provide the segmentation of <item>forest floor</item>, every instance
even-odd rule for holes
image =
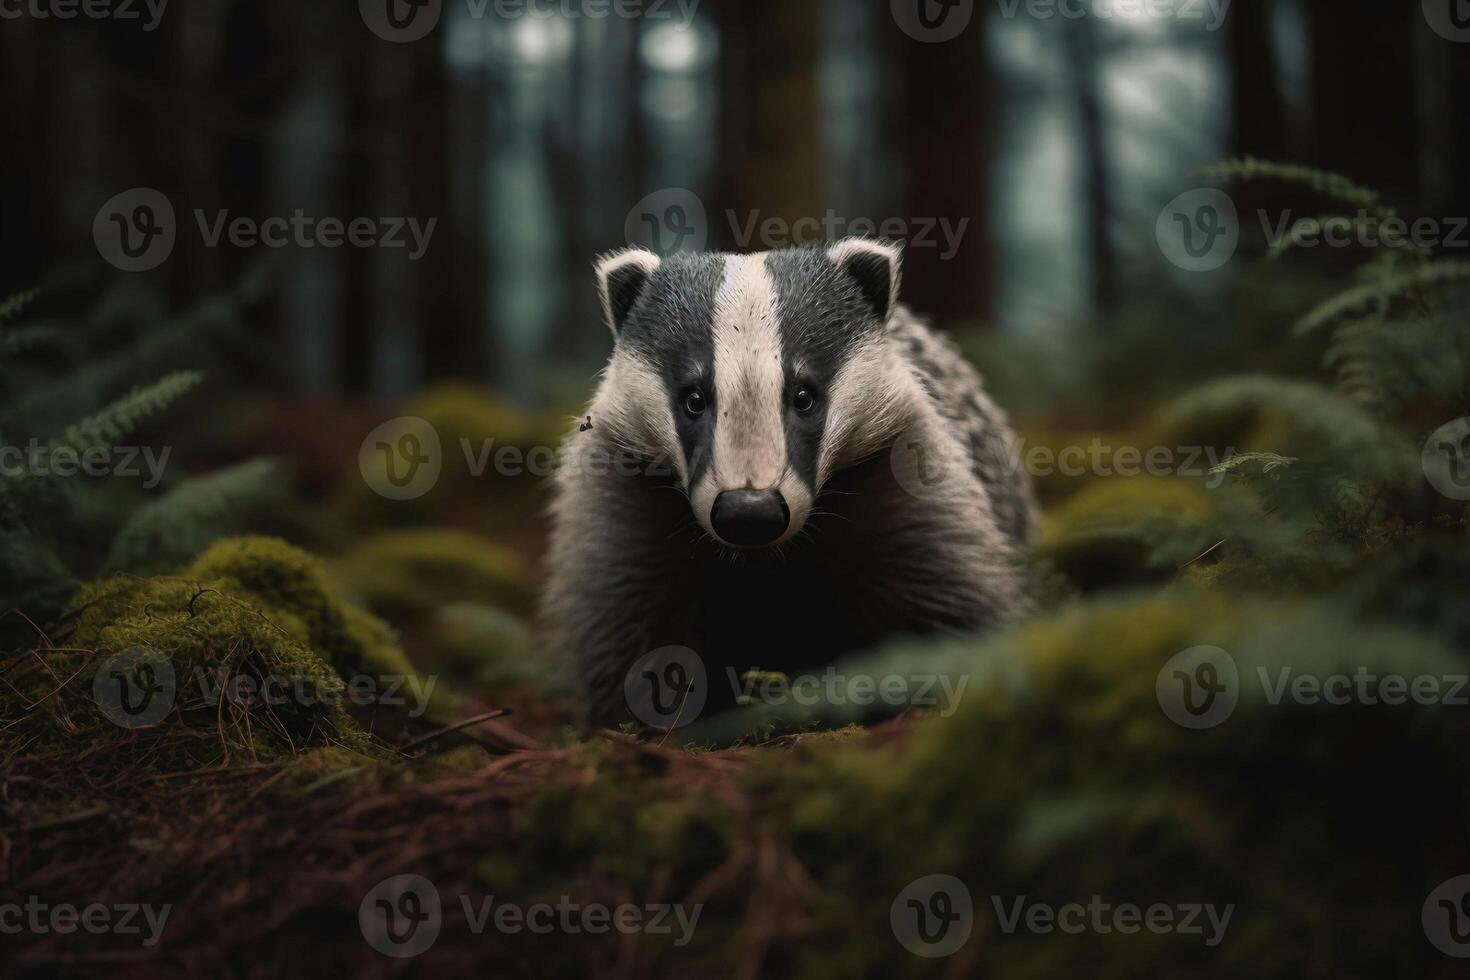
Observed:
[[[1390,963],[1414,962],[1417,977],[1452,977],[1454,963],[1426,941],[1418,907],[1436,884],[1469,867],[1462,796],[1464,721],[1452,711],[1285,705],[1245,683],[1227,725],[1195,731],[1169,720],[1158,684],[1180,651],[1218,644],[1243,676],[1281,665],[1323,676],[1367,664],[1380,671],[1451,676],[1462,661],[1436,638],[1345,612],[1339,601],[1231,588],[1228,576],[1254,559],[1216,546],[1219,513],[1192,481],[1094,479],[1066,494],[1043,482],[1048,599],[1020,630],[1000,636],[897,646],[874,671],[946,670],[971,682],[957,713],[916,710],[868,727],[816,721],[808,731],[755,724],[745,736],[709,740],[581,727],[565,679],[534,651],[524,624],[535,591],[536,513],[516,486],[500,487],[496,529],[450,522],[466,505],[449,493],[415,523],[356,535],[348,549],[322,560],[272,538],[223,539],[171,575],[114,577],[83,590],[59,628],[4,660],[0,778],[0,905],[28,918],[5,935],[4,974],[18,976],[508,975],[513,976],[1050,976],[1087,967],[1102,977],[1138,976],[1159,964],[1199,976],[1366,977]],[[96,681],[121,648],[164,648],[180,675],[170,713],[144,726],[115,725]],[[363,672],[407,677],[407,702],[273,708],[232,684],[266,678],[280,663],[318,674],[315,691]],[[1131,934],[1102,918],[1082,935],[1018,926],[1012,911],[1029,901],[1066,908],[1174,909],[1176,927]],[[960,941],[942,949],[899,921],[910,907],[956,916]],[[1391,576],[1439,589],[1448,571],[1422,555]],[[185,669],[206,666],[229,680],[216,689],[185,694]],[[382,502],[349,496],[333,504],[349,515]],[[1462,523],[1438,530],[1456,555]],[[1433,525],[1420,522],[1411,548],[1422,549]]]

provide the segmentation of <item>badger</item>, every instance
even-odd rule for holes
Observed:
[[[679,253],[664,257],[636,247],[600,257],[594,271],[614,349],[590,404],[567,437],[555,476],[543,617],[551,646],[563,653],[578,676],[591,722],[609,725],[632,721],[624,691],[629,668],[652,650],[682,647],[699,655],[710,687],[706,713],[735,701],[722,678],[749,670],[785,672],[818,667],[897,635],[980,630],[1014,620],[1028,605],[1024,553],[1034,526],[1035,502],[1007,417],[984,392],[980,378],[956,347],[898,303],[901,249],[885,240],[849,240],[754,254]]]

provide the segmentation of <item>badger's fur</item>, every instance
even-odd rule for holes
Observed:
[[[1033,527],[1034,502],[1006,417],[983,392],[979,377],[954,346],[897,304],[899,250],[886,243],[850,238],[827,248],[802,248],[752,255],[684,254],[663,258],[638,248],[606,256],[597,265],[598,284],[616,344],[593,401],[569,439],[557,473],[545,614],[553,645],[574,660],[593,720],[609,725],[628,719],[623,686],[630,664],[655,648],[677,645],[697,651],[708,671],[714,708],[728,668],[787,671],[820,666],[895,634],[977,629],[1014,618],[1027,602],[1020,556]],[[732,537],[768,536],[759,546],[736,547],[720,534]],[[739,509],[752,500],[765,509],[747,521]]]

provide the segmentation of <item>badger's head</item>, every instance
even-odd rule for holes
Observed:
[[[597,278],[616,348],[593,408],[593,421],[618,448],[644,457],[670,460],[700,525],[717,541],[740,548],[778,547],[802,531],[821,488],[832,474],[889,446],[905,423],[905,407],[915,396],[915,382],[883,344],[884,327],[896,303],[900,255],[896,245],[850,238],[827,248],[808,247],[752,255],[682,254],[664,258],[640,249],[617,252],[598,261]]]

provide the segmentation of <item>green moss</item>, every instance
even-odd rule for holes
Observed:
[[[494,853],[481,858],[474,864],[475,878],[488,893],[499,894],[510,892],[523,887],[526,877],[526,873],[521,856],[510,853]]]
[[[883,931],[887,901],[910,880],[937,871],[956,875],[971,887],[989,970],[1008,977],[1067,975],[1087,963],[1107,963],[1106,977],[1147,974],[1150,963],[1194,964],[1205,951],[1182,936],[1158,936],[1136,943],[1101,934],[1003,936],[988,898],[1026,895],[1039,902],[1189,900],[1237,905],[1228,941],[1209,953],[1210,976],[1244,974],[1263,961],[1312,972],[1292,938],[1321,927],[1316,909],[1333,908],[1333,935],[1348,937],[1355,954],[1391,973],[1391,951],[1418,930],[1417,914],[1398,921],[1384,908],[1417,909],[1423,883],[1442,879],[1443,855],[1460,835],[1455,801],[1467,774],[1459,748],[1467,727],[1452,708],[1311,705],[1273,698],[1260,676],[1352,674],[1360,665],[1378,675],[1450,677],[1463,672],[1451,650],[1414,629],[1356,622],[1332,604],[1231,599],[1183,586],[1161,594],[1082,603],[1006,636],[972,643],[972,662],[1007,661],[1021,684],[990,684],[1007,671],[983,670],[953,719],[930,719],[901,744],[811,744],[803,754],[765,759],[767,785],[790,798],[789,837],[828,895],[874,894],[871,905],[852,912]],[[1159,673],[1176,653],[1202,643],[1223,647],[1239,669],[1238,705],[1215,729],[1187,730],[1167,719],[1157,698]],[[1388,895],[1353,890],[1362,860],[1399,869]],[[879,943],[865,953],[901,968],[907,961]],[[1392,816],[1367,802],[1385,794],[1397,801]]]
[[[346,603],[334,590],[319,559],[276,538],[245,537],[220,540],[209,548],[182,573],[185,578],[217,579],[252,597],[266,608],[282,611],[298,619],[306,629],[306,641],[344,676],[364,674],[414,674],[390,627],[369,614]]]
[[[517,836],[529,867],[537,874],[549,869],[596,868],[622,881],[645,883],[659,867],[673,871],[682,884],[689,885],[711,867],[716,866],[728,851],[731,832],[730,815],[705,793],[689,793],[677,784],[657,778],[666,774],[667,762],[657,755],[632,754],[600,740],[579,745],[572,749],[574,780],[559,778],[539,793],[518,821]]]
[[[373,607],[389,614],[423,615],[451,602],[477,602],[525,612],[533,594],[533,587],[522,561],[515,553],[480,535],[444,528],[390,530],[370,536],[332,567],[338,578]]]
[[[730,831],[729,815],[716,811],[704,800],[683,798],[657,801],[638,810],[635,822],[636,839],[644,843],[649,861],[670,867],[681,873],[691,874],[716,865],[725,852]]]
[[[485,766],[487,759],[485,750],[477,745],[463,745],[425,757],[421,760],[415,760],[416,764],[426,764],[430,771],[436,773],[460,775],[477,771]]]
[[[1115,477],[1093,482],[1046,516],[1037,554],[1074,586],[1086,590],[1132,586],[1174,578],[1212,543],[1213,509],[1200,483],[1180,478],[1151,476]]]
[[[361,528],[377,528],[386,525],[449,524],[472,527],[486,532],[524,536],[538,526],[545,502],[545,480],[556,450],[573,424],[570,412],[531,413],[518,409],[484,388],[454,383],[434,386],[396,407],[393,414],[425,419],[437,433],[445,464],[433,489],[412,501],[385,500],[365,484],[356,464],[345,474],[339,507],[347,519]]]
[[[1082,431],[1033,425],[1026,429],[1021,447],[1022,462],[1030,475],[1038,498],[1048,510],[1097,483],[1115,479],[1101,474],[1115,472],[1114,453],[1120,447],[1149,446],[1138,435],[1125,429],[1101,430],[1095,428]],[[1080,473],[1077,465],[1082,459],[1087,461]],[[1082,457],[1075,456],[1079,448],[1085,453]]]
[[[435,649],[443,655],[446,668],[460,676],[493,688],[526,687],[548,695],[567,695],[570,689],[569,678],[535,648],[529,627],[521,618],[502,610],[474,603],[462,602],[447,605],[438,610],[434,618]]]
[[[1269,452],[1309,460],[1328,460],[1344,476],[1400,481],[1420,478],[1417,447],[1395,437],[1387,421],[1340,393],[1308,381],[1246,374],[1209,383],[1163,408],[1147,429],[1145,444],[1185,448],[1210,447],[1221,457],[1228,452]]]
[[[128,651],[143,651],[153,680],[174,709],[153,726],[167,743],[166,768],[214,764],[243,752],[254,758],[276,758],[309,746],[338,745],[356,754],[379,752],[351,713],[364,711],[360,677],[395,685],[403,678],[402,698],[417,707],[429,693],[385,623],[334,594],[320,561],[280,540],[254,537],[219,540],[178,575],[150,578],[119,574],[85,585],[70,602],[65,649],[22,659],[8,702],[0,707],[58,747],[79,731],[108,735],[107,721],[92,698],[92,679],[108,657]],[[218,729],[219,738],[195,737]]]
[[[341,745],[327,745],[313,748],[298,754],[287,764],[286,788],[290,791],[310,793],[352,789],[375,781],[398,769],[392,758],[384,753]]]
[[[1192,520],[1207,520],[1213,511],[1211,505],[1199,483],[1182,479],[1153,476],[1120,477],[1096,481],[1051,511],[1045,516],[1043,543],[1053,542],[1080,528],[1096,523],[1117,521],[1162,511]]]
[[[345,686],[336,669],[314,649],[304,620],[289,609],[266,605],[233,580],[215,577],[145,578],[117,575],[82,588],[71,604],[74,618],[69,645],[95,651],[100,658],[142,647],[168,666],[177,715],[170,718],[202,732],[224,724],[233,728],[223,743],[225,752],[233,740],[248,741],[255,756],[274,756],[308,740],[333,739],[361,745],[367,740],[344,710]],[[221,746],[207,740],[197,743],[181,740],[186,756],[173,761],[181,765],[201,758],[214,759]],[[89,693],[83,689],[67,691],[56,708],[65,714]],[[255,727],[246,719],[268,714],[279,725]],[[255,702],[269,693],[269,709]]]
[[[474,438],[496,438],[500,443],[528,447],[532,445],[557,445],[566,430],[566,418],[560,413],[551,412],[531,413],[515,407],[486,388],[462,383],[448,382],[430,387],[406,404],[406,410],[431,422],[440,431],[441,439]]]

